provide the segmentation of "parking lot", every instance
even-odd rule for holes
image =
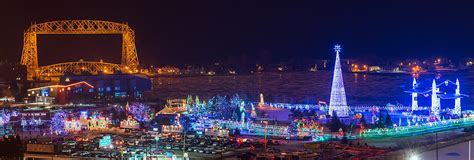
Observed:
[[[229,137],[227,138],[214,138],[207,136],[198,136],[190,135],[185,138],[181,135],[177,134],[154,134],[138,131],[123,135],[113,134],[103,134],[93,133],[85,134],[82,136],[75,136],[65,137],[52,142],[57,147],[55,154],[64,156],[79,157],[94,157],[107,158],[130,157],[141,157],[145,156],[152,157],[165,157],[172,158],[173,156],[178,157],[185,155],[196,158],[218,158],[235,156],[248,150],[252,144],[248,142],[238,142],[237,139]],[[110,144],[106,144],[105,146],[101,146],[101,141],[106,136],[110,136]],[[36,143],[33,139],[29,143]]]

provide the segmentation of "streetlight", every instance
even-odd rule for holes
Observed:
[[[419,159],[418,155],[414,154],[410,156],[409,159],[410,160],[419,160]]]
[[[436,143],[436,160],[438,160],[438,132],[437,131],[435,135],[436,135],[435,141]]]
[[[183,160],[186,160],[188,156],[188,154],[187,154],[185,146],[186,145],[185,141],[186,143],[186,130],[184,126],[183,127],[183,136],[184,134],[183,139]]]

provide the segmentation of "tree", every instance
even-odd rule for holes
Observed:
[[[393,126],[393,123],[391,119],[391,117],[387,112],[385,122],[385,126],[390,128],[391,127]]]
[[[332,132],[336,132],[341,128],[345,128],[344,126],[338,117],[336,112],[334,111],[333,110],[333,115],[330,122],[329,127],[329,128],[331,131]]]
[[[234,111],[232,115],[231,120],[235,121],[239,121],[239,119],[240,119],[238,115],[239,115],[238,112],[239,111]]]
[[[234,135],[240,135],[241,133],[239,132],[241,132],[239,128],[235,128],[234,131]]]
[[[363,113],[360,119],[360,123],[364,125],[366,125],[367,124],[365,118],[364,114]]]
[[[61,134],[65,133],[64,128],[64,120],[67,118],[68,114],[66,112],[62,111],[57,111],[54,115],[51,120],[51,131],[55,133],[56,134]]]
[[[384,128],[385,127],[384,118],[381,111],[380,113],[379,111],[379,114],[377,124],[377,128]]]
[[[131,103],[133,104],[129,105],[128,110],[127,109],[128,114],[133,115],[131,116],[137,120],[137,121],[142,122],[148,122],[153,118],[152,116],[153,112],[150,107],[150,106],[147,105],[142,103]]]
[[[179,120],[181,125],[183,126],[183,131],[185,132],[189,131],[189,128],[191,128],[191,124],[190,126],[191,121],[189,117],[187,116],[181,116]]]
[[[297,127],[295,121],[293,121],[293,119],[288,127],[288,133],[291,135],[295,135],[297,132]]]

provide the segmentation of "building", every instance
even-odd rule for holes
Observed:
[[[16,98],[16,100],[20,100],[26,93],[26,86],[25,88],[26,80],[26,67],[22,65],[12,63],[4,62],[0,62],[0,99],[4,99],[9,101],[13,100],[14,102]]]
[[[164,66],[166,67],[157,68],[156,70],[156,74],[161,75],[177,75],[181,74],[180,69],[176,67]]]
[[[137,99],[142,98],[144,92],[148,92],[152,90],[151,80],[147,76],[139,74],[127,74],[115,73],[117,74],[105,75],[65,75],[60,78],[60,82],[61,84],[73,82],[77,82],[84,81],[93,86],[91,92],[95,94],[97,99],[105,99],[126,98]]]
[[[28,98],[30,101],[27,100],[28,103],[33,103],[56,104],[64,104],[74,102],[86,102],[92,97],[94,97],[94,86],[84,81],[79,82],[62,84],[56,85],[52,85],[34,88],[28,89]]]

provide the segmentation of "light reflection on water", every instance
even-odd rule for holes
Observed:
[[[236,93],[246,96],[254,101],[258,101],[258,93],[264,93],[265,101],[292,103],[315,103],[319,100],[324,101],[329,101],[332,76],[332,72],[326,71],[320,71],[316,72],[296,72],[274,73],[268,73],[245,75],[211,76],[183,77],[164,77],[154,78],[154,88],[156,96],[163,99],[172,98],[182,98],[188,95],[198,95],[204,98],[216,95],[232,95]],[[344,81],[348,103],[351,105],[383,105],[389,103],[394,104],[398,102],[404,105],[410,105],[410,96],[405,91],[411,87],[412,79],[412,75],[404,74],[372,74],[350,73],[343,73]],[[459,78],[461,85],[461,92],[471,96],[462,100],[462,106],[474,106],[471,95],[474,91],[474,76],[471,72],[461,74],[451,74],[441,75],[439,82],[448,79],[454,81]],[[418,82],[431,84],[431,80],[440,75],[429,74],[424,75],[419,75]],[[426,106],[430,106],[429,97],[420,98],[420,105]],[[451,102],[445,102],[450,106],[455,104],[452,99]]]

